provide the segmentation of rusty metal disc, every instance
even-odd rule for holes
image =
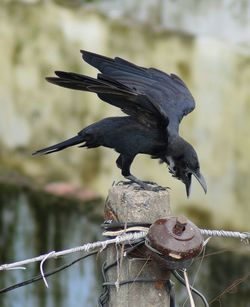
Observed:
[[[192,258],[196,256],[201,252],[203,245],[203,238],[198,227],[184,217],[182,216],[180,217],[170,217],[158,220],[152,224],[147,235],[147,244],[163,256],[168,258],[168,260],[172,261],[184,261]]]

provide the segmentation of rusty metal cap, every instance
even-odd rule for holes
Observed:
[[[163,218],[156,221],[152,224],[147,235],[147,244],[154,249],[164,256],[167,256],[171,260],[180,261],[184,261],[192,258],[196,256],[201,252],[203,245],[203,238],[198,227],[195,225],[184,216],[180,216],[178,217],[173,217]]]

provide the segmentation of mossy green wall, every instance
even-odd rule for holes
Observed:
[[[113,181],[123,179],[115,165],[117,154],[108,149],[100,149],[88,150],[73,148],[56,154],[43,157],[32,157],[31,153],[38,149],[72,136],[85,126],[101,118],[122,113],[102,102],[93,94],[82,93],[60,88],[47,83],[43,78],[53,75],[54,70],[74,71],[94,76],[97,72],[81,60],[79,49],[85,49],[111,56],[120,56],[143,66],[153,66],[168,72],[173,72],[181,76],[189,86],[197,102],[197,109],[182,121],[181,134],[196,148],[200,158],[202,172],[207,179],[208,187],[208,195],[204,195],[197,182],[193,181],[193,192],[190,200],[186,200],[184,185],[170,177],[166,167],[146,157],[138,157],[132,167],[132,172],[140,178],[153,180],[162,185],[171,187],[172,206],[173,212],[181,211],[203,215],[202,226],[234,227],[240,230],[248,226],[250,211],[249,207],[250,165],[249,153],[250,147],[249,129],[250,107],[250,58],[248,54],[239,53],[238,49],[230,44],[204,35],[200,36],[185,35],[178,32],[153,31],[149,25],[140,26],[135,24],[128,26],[122,25],[90,10],[79,7],[70,9],[48,2],[25,5],[18,2],[11,2],[2,6],[0,13],[0,34],[1,38],[0,59],[0,99],[1,103],[0,122],[0,158],[2,174],[14,170],[30,176],[40,183],[51,181],[68,180],[78,184],[90,186],[105,196]]]

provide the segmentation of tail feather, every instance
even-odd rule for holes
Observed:
[[[38,150],[35,152],[31,154],[34,155],[40,155],[49,154],[55,152],[60,151],[68,147],[79,144],[85,141],[82,136],[77,135],[69,139],[54,145]]]

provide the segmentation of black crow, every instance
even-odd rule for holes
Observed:
[[[52,146],[37,151],[33,154],[47,154],[58,151],[73,145],[82,144],[78,147],[94,148],[100,146],[113,148],[120,154],[116,162],[125,178],[140,185],[144,189],[158,190],[130,174],[130,167],[137,154],[147,154],[168,164],[170,173],[185,184],[187,196],[190,196],[191,180],[193,174],[206,192],[207,190],[206,183],[201,173],[198,158],[194,148],[178,135],[179,125],[183,117],[192,111],[195,107],[194,99],[183,81],[174,74],[167,74],[155,68],[144,68],[131,63],[119,57],[111,58],[86,51],[81,51],[83,59],[101,72],[94,78],[71,72],[55,71],[56,77],[47,77],[47,81],[60,86],[72,89],[93,92],[97,94],[101,100],[119,108],[129,116],[106,118],[83,129],[75,136],[67,140]]]

